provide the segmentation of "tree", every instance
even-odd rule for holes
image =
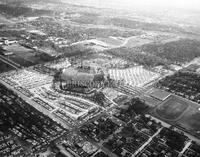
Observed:
[[[105,97],[105,95],[101,92],[96,92],[93,97],[93,100],[102,106],[104,105]]]

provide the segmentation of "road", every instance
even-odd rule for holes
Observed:
[[[192,143],[191,139],[190,142],[189,140],[183,149],[180,153],[179,156],[182,156],[187,149],[189,148]]]
[[[154,135],[150,137],[148,141],[143,144],[132,156],[133,157],[134,157],[144,149],[152,140],[152,139],[158,135],[162,129],[161,127]]]
[[[99,149],[101,150],[105,153],[111,157],[117,157],[117,155],[116,155],[106,148],[99,144],[88,138],[84,136],[80,136],[86,141],[89,141],[91,143]],[[79,134],[80,135],[79,131],[77,134]]]
[[[5,63],[9,65],[18,70],[18,69],[22,68],[20,65],[8,59],[2,55],[0,55],[0,60]]]
[[[67,125],[62,121],[55,116],[49,111],[44,108],[40,105],[33,101],[29,98],[24,95],[18,91],[13,87],[6,83],[0,79],[0,83],[4,85],[9,89],[15,92],[19,96],[26,102],[35,108],[39,111],[43,113],[45,115],[49,117],[60,124],[65,128],[70,130],[69,126]]]
[[[179,129],[180,128],[176,128],[174,125],[173,128],[174,126],[176,131],[177,130],[183,132],[185,136],[186,136],[193,141],[198,142],[196,143],[200,144],[200,139],[197,138],[184,131]],[[160,122],[162,125],[163,126],[167,128],[170,128],[172,125],[165,122],[161,120],[156,118],[157,117],[152,117],[151,115],[147,115],[151,117],[152,120],[153,118],[156,122]]]

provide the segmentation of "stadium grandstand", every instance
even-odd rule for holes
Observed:
[[[80,66],[78,67],[70,67],[66,69],[63,70],[60,75],[60,81],[61,85],[60,85],[62,90],[67,90],[72,92],[85,93],[89,93],[92,91],[94,91],[94,88],[99,88],[104,81],[105,78],[104,75],[103,71],[99,68],[87,66]]]

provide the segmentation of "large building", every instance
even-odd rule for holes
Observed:
[[[104,80],[104,75],[103,71],[99,68],[96,68],[88,66],[83,66],[81,67],[70,67],[66,69],[63,70],[60,77],[61,81],[61,85],[62,89],[79,92],[80,93],[87,93],[94,89],[94,88],[98,88],[100,85]]]

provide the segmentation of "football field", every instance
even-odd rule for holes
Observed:
[[[200,104],[187,100],[177,96],[172,95],[155,108],[153,110],[150,114],[153,116],[181,129],[199,138],[200,138]]]
[[[172,96],[166,101],[165,101],[160,105],[156,108],[156,114],[163,119],[170,120],[175,120],[179,118],[189,106],[189,104],[188,104],[182,100],[177,98],[173,96]]]

